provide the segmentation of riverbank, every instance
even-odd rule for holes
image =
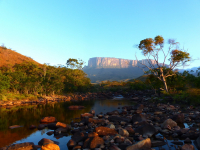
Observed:
[[[180,104],[173,104],[169,101],[168,103],[162,103],[162,99],[158,97],[150,97],[147,93],[141,92],[136,92],[129,95],[131,93],[124,93],[129,97],[129,101],[133,101],[135,105],[119,106],[122,101],[112,100],[119,103],[118,107],[113,112],[113,110],[101,113],[97,113],[93,110],[85,113],[79,114],[79,119],[75,119],[70,123],[63,122],[55,116],[38,119],[36,120],[41,123],[37,126],[31,126],[44,132],[48,135],[52,135],[55,138],[59,137],[60,138],[71,135],[70,140],[65,142],[64,145],[68,144],[68,149],[93,149],[97,148],[99,150],[131,150],[135,148],[144,149],[183,149],[187,147],[192,150],[196,148],[194,143],[200,143],[200,133],[199,128],[200,124],[200,108],[192,106],[183,106]],[[58,149],[60,144],[51,139],[43,139],[41,138],[36,140],[38,144],[23,143],[21,146],[31,145],[45,150],[45,145],[49,145],[50,148],[55,147]],[[20,147],[20,144],[14,146]],[[45,130],[46,127],[50,130]]]
[[[4,101],[0,101],[0,108],[3,108],[10,109],[17,106],[37,105],[42,104],[50,103],[54,102],[58,102],[75,101],[91,100],[100,99],[112,99],[114,96],[123,95],[123,97],[127,99],[131,99],[134,95],[135,97],[135,91],[130,91],[132,92],[99,92],[95,93],[77,94],[70,94],[63,96],[64,95],[46,96],[40,97],[36,99],[32,100],[31,99],[15,100]],[[143,92],[142,91],[138,91],[136,95],[139,96],[143,94]],[[151,93],[153,93],[153,91],[149,91],[149,95]]]

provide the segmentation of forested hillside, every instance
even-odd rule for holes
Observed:
[[[82,70],[78,69],[72,69],[61,66],[56,67],[47,65],[46,64],[42,65],[36,62],[32,59],[22,55],[4,47],[0,47],[0,57],[1,61],[0,70],[0,100],[6,100],[13,96],[8,96],[8,93],[12,93],[11,95],[15,94],[19,94],[20,96],[25,97],[30,94],[36,96],[48,95],[61,94],[73,92],[86,92],[91,85],[90,80]]]

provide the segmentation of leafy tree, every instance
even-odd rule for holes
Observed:
[[[189,53],[185,52],[178,47],[179,43],[174,41],[174,40],[168,40],[169,46],[167,53],[165,53],[164,48],[164,38],[161,36],[157,36],[153,39],[151,38],[147,38],[143,40],[142,40],[138,46],[139,50],[142,50],[143,55],[146,57],[148,65],[147,64],[141,63],[144,67],[149,69],[151,73],[155,76],[164,84],[164,88],[167,93],[168,91],[168,90],[166,78],[177,74],[174,73],[172,74],[169,73],[175,69],[175,67],[182,65],[185,65],[190,59]],[[169,68],[166,72],[162,69],[165,67],[165,62],[167,58],[170,61]],[[162,52],[164,56],[164,60],[163,63],[159,63],[159,52]],[[155,63],[155,64],[151,61],[153,60],[149,58],[151,57],[154,59]]]
[[[84,62],[80,59],[76,60],[78,59],[69,58],[67,61],[66,65],[68,65],[66,66],[72,69],[82,69],[83,67]]]

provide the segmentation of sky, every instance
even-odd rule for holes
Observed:
[[[200,35],[200,0],[0,0],[0,44],[12,49],[24,55],[32,58],[36,61],[42,64],[46,63],[54,66],[61,65],[65,65],[67,60],[70,58],[82,59],[86,66],[90,57],[111,57],[127,59],[136,59],[135,54],[139,60],[146,59],[137,47],[141,40],[148,38],[153,38],[159,34],[166,40],[165,49],[168,49],[167,39],[174,39],[180,43],[180,47],[185,49],[189,53],[193,60],[186,68],[190,68],[200,66],[200,51],[199,47]],[[159,57],[162,58],[162,52]]]

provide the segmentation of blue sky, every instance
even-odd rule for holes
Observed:
[[[128,59],[135,59],[135,53],[139,59],[144,59],[144,57],[135,45],[139,44],[140,41],[146,38],[153,38],[158,35],[163,36],[166,41],[170,38],[176,39],[180,43],[180,47],[185,47],[191,55],[194,60],[200,58],[200,50],[198,44],[200,40],[200,0],[126,0],[0,0],[0,44],[4,44],[6,47],[32,58],[40,63],[50,63],[50,65],[65,65],[68,58],[79,58],[87,63],[90,57],[112,57]],[[200,66],[200,61],[197,60],[192,62],[189,68],[193,67]],[[165,48],[169,47],[166,43]]]

